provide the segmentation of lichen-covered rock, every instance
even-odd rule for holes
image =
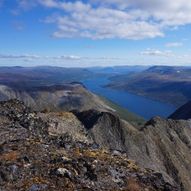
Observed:
[[[43,121],[38,115],[28,109],[20,102],[11,101],[0,103],[0,134],[1,138],[0,145],[0,190],[7,191],[39,191],[43,190],[54,191],[74,191],[79,190],[83,191],[106,190],[143,191],[168,191],[178,191],[178,188],[166,182],[161,174],[148,169],[141,168],[134,162],[128,159],[127,155],[118,151],[109,151],[102,149],[94,143],[82,140],[78,137],[73,137],[67,133],[60,135],[52,135],[48,133],[49,126],[48,122]]]
[[[128,157],[136,161],[141,167],[145,168],[149,168],[161,173],[165,179],[165,181],[169,182],[172,184],[178,184],[180,189],[187,191],[190,191],[191,183],[191,120],[178,120],[164,119],[159,117],[155,117],[149,121],[142,127],[137,127],[133,126],[127,122],[120,119],[112,113],[89,110],[91,111],[77,112],[75,113],[78,118],[84,125],[90,137],[100,146],[113,151],[114,156],[119,154],[115,151],[120,151],[128,154]]]

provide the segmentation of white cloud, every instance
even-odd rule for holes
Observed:
[[[27,54],[19,55],[5,54],[0,54],[0,59],[20,59],[25,58],[23,59],[27,58],[36,59],[41,58],[37,55],[31,55]]]
[[[81,37],[95,39],[115,38],[128,39],[136,39],[153,38],[157,36],[163,36],[163,34],[158,26],[154,24],[146,22],[140,18],[139,14],[135,13],[130,14],[123,11],[109,8],[102,8],[104,7],[94,8],[88,4],[84,4],[81,2],[74,3],[61,3],[59,7],[69,13],[64,16],[56,16],[50,17],[45,20],[46,23],[54,23],[58,26],[58,30],[52,35],[57,38],[66,38]]]
[[[82,59],[82,57],[73,55],[69,55],[57,56],[43,56],[39,55],[27,54],[18,55],[8,54],[0,54],[0,59],[9,59],[9,60],[11,59],[26,60],[30,61],[43,59],[48,60],[78,60]]]
[[[149,16],[153,17],[153,19],[158,21],[164,25],[174,26],[175,25],[182,25],[191,23],[191,1],[185,0],[168,0],[170,1],[162,0],[125,0],[127,1],[121,0],[105,0],[104,3],[108,6],[114,5],[118,8],[124,10],[128,10],[126,9],[130,8],[134,10],[141,10],[142,13],[146,13],[150,15]],[[103,2],[104,1],[98,0],[93,0],[91,1],[99,3]]]
[[[161,65],[169,65],[187,66],[185,65],[190,66],[191,62],[191,56],[190,54],[186,54],[176,53],[169,50],[167,51],[160,50],[154,49],[146,49],[140,53],[140,55],[142,58],[143,59],[138,58],[140,59],[139,62],[141,64]]]
[[[68,60],[81,60],[82,58],[83,57],[72,55],[66,55],[62,56],[52,57],[52,58],[56,59],[60,59],[63,60],[61,59]]]
[[[104,60],[102,61],[111,60],[120,60],[120,58],[116,57],[89,57],[73,55],[69,55],[53,56],[47,56],[32,54],[22,54],[18,55],[14,54],[0,54],[0,59],[17,60],[26,60],[30,61],[45,60],[51,60],[51,61],[55,60],[60,61],[64,60],[68,61],[72,60],[70,61],[88,60]]]
[[[159,57],[163,56],[161,57],[167,57],[174,56],[174,54],[170,51],[164,51],[153,49],[148,49],[146,50],[141,52],[141,55],[152,56],[161,56]]]
[[[164,46],[169,47],[179,47],[183,46],[183,43],[179,42],[172,42],[168,43]]]
[[[155,65],[159,64],[170,65],[189,65],[191,64],[190,59],[191,61],[191,57],[190,54],[174,54],[173,52],[169,51],[164,51],[151,49],[147,49],[140,54],[130,55],[126,56],[128,57],[111,57],[107,56],[97,57],[79,56],[73,55],[51,56],[40,55],[32,54],[0,54],[0,65],[8,65],[12,66],[19,65],[25,66],[50,65],[69,67],[77,67],[106,66],[129,65],[134,65],[135,63],[138,65]]]
[[[79,67],[80,64],[80,67],[101,66],[119,65],[119,63],[127,63],[128,58],[122,58],[105,56],[99,57],[91,57],[85,56],[71,55],[51,56],[42,55],[30,54],[0,54],[0,65],[13,65],[11,66],[18,65],[28,65],[32,66],[37,65],[51,65],[69,67]]]
[[[19,0],[19,6],[25,9],[39,5],[48,8],[61,11],[60,15],[49,17],[44,21],[47,23],[52,23],[56,25],[58,29],[54,32],[53,36],[57,38],[77,38],[79,37],[95,39],[117,38],[124,39],[133,39],[137,40],[140,39],[160,37],[164,36],[166,30],[169,29],[176,28],[183,25],[191,24],[191,0],[173,0],[168,1],[164,0],[104,0],[90,0],[85,3],[79,0],[73,1],[49,0]]]

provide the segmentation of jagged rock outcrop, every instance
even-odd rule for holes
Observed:
[[[126,153],[132,159],[137,161],[139,165],[145,168],[150,168],[158,172],[162,173],[165,179],[169,182],[173,184],[178,183],[180,189],[184,190],[189,191],[191,184],[191,121],[187,121],[179,120],[181,121],[169,120],[163,119],[159,117],[154,118],[148,122],[147,122],[145,126],[139,129],[133,126],[127,122],[119,119],[119,118],[112,114],[107,112],[98,112],[90,110],[92,111],[80,112],[75,114],[78,118],[84,125],[87,130],[89,136],[98,144],[107,149],[115,149]]]
[[[179,119],[183,119],[186,120],[191,119],[191,101],[189,101],[189,102],[185,104],[181,107],[176,110],[173,114],[169,116],[169,118],[179,120]]]
[[[161,173],[157,173],[152,170],[140,168],[133,161],[129,160],[126,154],[118,151],[108,151],[101,148],[88,135],[86,131],[96,127],[94,125],[88,129],[75,116],[71,113],[38,113],[34,112],[22,103],[16,100],[0,103],[0,190],[7,191],[34,191],[47,190],[51,191],[55,190],[62,191],[84,190],[82,191],[105,190],[143,191],[177,191],[181,189],[165,181]],[[96,123],[100,125],[105,120],[109,120],[112,115],[108,113],[102,113]],[[119,119],[116,120],[113,115],[111,126],[113,123],[119,125]],[[112,128],[111,132],[119,133]]]
[[[173,178],[175,182],[179,183],[182,189],[183,190],[190,191],[191,181],[191,127],[191,121],[185,121],[181,120],[177,121],[173,120],[169,120],[158,118],[154,118],[143,128],[143,132],[147,142],[146,147],[147,145],[147,150],[151,163],[155,164],[151,168],[156,170],[158,168],[161,173],[163,171],[164,176],[166,174]]]
[[[133,128],[132,125],[127,122],[121,120],[113,114],[108,112],[102,112],[94,110],[88,110],[90,111],[78,112],[74,112],[77,117],[82,123],[86,129],[89,136],[98,144],[107,149],[113,149],[121,151],[125,151],[125,144],[124,146],[125,140],[125,125],[129,128]]]

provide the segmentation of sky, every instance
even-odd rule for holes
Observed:
[[[51,65],[69,67],[113,66],[116,65],[182,65],[191,66],[191,0],[89,0],[0,0],[0,66],[24,66]]]

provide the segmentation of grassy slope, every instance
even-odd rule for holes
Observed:
[[[120,106],[118,104],[111,101],[104,97],[100,96],[100,97],[105,103],[106,104],[115,110],[116,112],[119,116],[121,118],[131,123],[131,124],[140,126],[142,125],[146,122],[145,119],[135,114]]]

